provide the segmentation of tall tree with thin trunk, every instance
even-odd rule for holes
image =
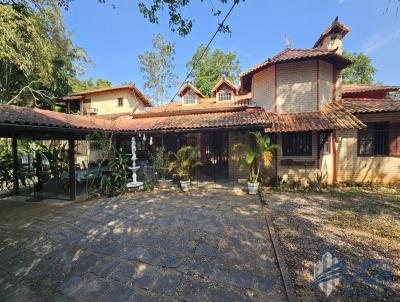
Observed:
[[[167,42],[163,36],[158,33],[153,36],[152,43],[153,51],[146,51],[138,56],[141,71],[145,80],[143,85],[144,89],[148,91],[149,96],[156,106],[168,101],[168,90],[175,88],[178,84],[178,77],[174,72],[174,66],[173,62],[175,53],[175,43]]]
[[[0,4],[0,102],[9,104],[31,106],[52,107],[55,99],[70,92],[69,80],[82,71],[88,61],[85,51],[72,43],[69,33],[65,31],[62,15],[59,8],[54,1],[46,0],[36,0],[36,4],[41,4],[40,9],[34,8],[20,4]]]

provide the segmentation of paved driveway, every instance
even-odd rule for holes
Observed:
[[[72,300],[89,301],[283,301],[282,283],[272,249],[270,240],[267,236],[263,210],[256,197],[224,190],[206,192],[180,193],[141,193],[97,200],[58,207],[35,203],[0,201],[0,300],[20,300],[67,301]]]

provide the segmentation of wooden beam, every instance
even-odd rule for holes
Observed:
[[[15,136],[15,134],[13,134],[12,141],[13,163],[13,186],[14,194],[17,195],[19,191],[18,171],[18,156],[17,143],[17,139]]]
[[[75,152],[74,148],[75,144],[75,140],[69,138],[68,143],[68,152],[69,172],[69,180],[70,196],[70,200],[75,200],[76,198],[76,182],[75,163]]]

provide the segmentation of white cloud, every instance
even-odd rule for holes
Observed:
[[[400,30],[387,34],[375,34],[370,36],[367,41],[363,47],[363,51],[367,54],[370,54],[400,39]]]
[[[341,4],[346,0],[335,0],[340,4]]]

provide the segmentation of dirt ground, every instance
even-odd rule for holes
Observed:
[[[398,190],[374,191],[368,191],[361,188],[342,188],[326,193],[264,192],[273,221],[289,271],[297,297],[299,301],[400,301],[400,194]],[[390,259],[393,264],[393,281],[383,285],[368,285],[363,278],[356,278],[355,283],[350,284],[341,279],[339,285],[335,287],[328,297],[318,286],[313,286],[313,272],[314,264],[328,251],[339,260],[344,260],[348,264],[350,276],[355,276],[354,257],[360,260],[371,258],[378,259]],[[387,291],[383,292],[384,287]]]

